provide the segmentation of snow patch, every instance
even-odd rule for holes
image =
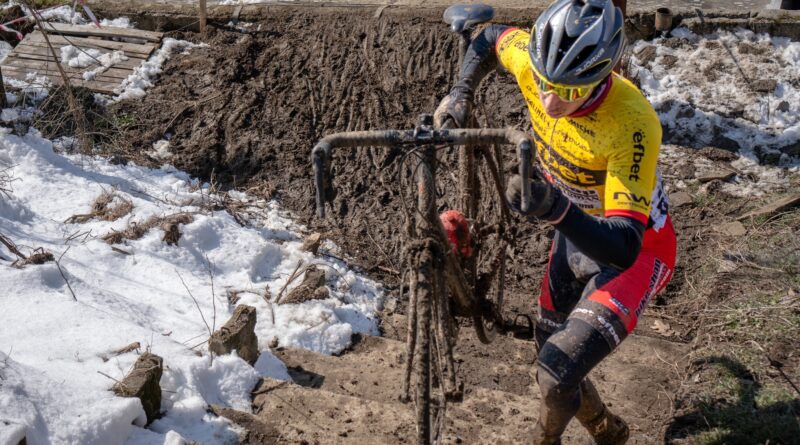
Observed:
[[[46,21],[54,21],[73,24],[83,24],[87,22],[80,12],[72,10],[72,6],[64,5],[61,6],[40,11],[41,18]]]
[[[725,191],[739,195],[764,193],[788,184],[788,174],[797,171],[800,166],[800,159],[781,152],[786,148],[800,143],[800,85],[797,81],[797,74],[800,70],[800,43],[740,29],[733,31],[719,31],[712,34],[700,36],[685,28],[677,28],[671,32],[671,37],[637,42],[633,47],[632,63],[634,76],[658,113],[665,131],[665,143],[701,148],[712,145],[739,152],[740,160],[735,163],[742,173],[732,184],[726,184]],[[766,162],[777,165],[773,167],[762,165]]]
[[[25,433],[29,443],[134,444],[167,443],[238,443],[237,430],[226,420],[206,413],[209,404],[215,403],[250,411],[250,392],[261,377],[290,380],[285,365],[269,351],[270,345],[304,347],[320,353],[338,353],[350,344],[352,332],[379,334],[376,315],[383,294],[379,285],[349,270],[344,263],[301,250],[303,229],[274,203],[233,191],[227,199],[238,200],[248,222],[244,228],[226,211],[214,211],[210,203],[223,201],[209,187],[168,165],[156,170],[132,165],[116,165],[97,157],[58,154],[55,144],[33,131],[22,137],[0,128],[0,162],[15,180],[11,198],[0,200],[0,229],[27,253],[40,246],[60,258],[61,271],[54,262],[17,269],[8,266],[15,256],[0,245],[0,281],[4,284],[0,318],[0,407],[0,442],[13,441]],[[136,360],[139,350],[117,355],[111,352],[133,342],[164,358],[162,417],[143,430],[143,410],[138,400],[118,398],[109,391],[114,381],[122,379]],[[253,368],[234,354],[212,358],[205,352],[209,329],[219,328],[232,314],[238,304],[252,304],[258,311],[257,333],[261,355]],[[273,299],[300,261],[326,269],[330,299],[291,305],[276,305]],[[101,237],[152,217],[179,213],[190,212],[194,221],[179,227],[183,235],[174,247],[163,242],[164,231],[156,226],[139,239],[124,241],[113,250]],[[95,219],[82,223],[64,223],[71,215],[88,213],[96,197],[109,190],[133,204],[133,211],[113,222]],[[242,297],[235,304],[228,301],[232,291]]]
[[[119,17],[111,20],[105,19],[100,20],[101,27],[106,27],[129,28],[133,28],[133,25],[128,17]]]
[[[116,96],[109,99],[101,99],[105,104],[115,103],[122,100],[145,97],[145,89],[153,86],[155,79],[162,71],[163,64],[175,54],[184,53],[190,49],[200,46],[204,46],[205,44],[198,45],[190,42],[171,38],[164,38],[162,45],[150,58],[135,69],[133,73],[124,80],[120,86],[115,91]]]
[[[169,141],[165,140],[159,140],[153,144],[153,149],[147,153],[147,154],[156,159],[161,161],[165,161],[171,158],[172,154],[169,150]]]

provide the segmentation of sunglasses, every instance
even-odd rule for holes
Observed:
[[[544,94],[554,94],[559,97],[562,101],[569,102],[574,102],[582,99],[589,95],[597,85],[596,84],[585,86],[568,86],[552,83],[543,78],[532,65],[531,68],[534,81],[539,91]]]

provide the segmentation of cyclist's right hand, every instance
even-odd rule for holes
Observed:
[[[458,88],[454,88],[441,102],[434,113],[434,123],[436,128],[441,128],[448,119],[453,119],[456,128],[465,128],[468,124],[470,117],[473,104],[472,101],[472,95]]]

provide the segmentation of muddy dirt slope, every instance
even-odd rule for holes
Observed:
[[[120,121],[133,121],[122,134],[117,149],[139,162],[159,165],[164,161],[207,180],[277,199],[311,229],[338,244],[337,254],[386,284],[392,297],[398,297],[403,243],[403,197],[410,200],[409,168],[401,151],[360,149],[336,154],[333,162],[338,194],[326,219],[314,219],[310,151],[318,138],[337,131],[411,127],[420,111],[432,111],[451,84],[457,68],[457,40],[435,19],[395,13],[376,20],[372,11],[315,13],[307,9],[275,8],[271,20],[251,26],[246,34],[213,28],[204,46],[169,61],[158,84],[140,102],[119,104],[113,111]],[[781,410],[764,411],[784,425],[796,418],[791,394],[780,374],[770,374],[759,351],[750,362],[736,352],[755,334],[790,316],[789,328],[773,335],[784,367],[796,376],[798,358],[788,345],[799,335],[795,315],[765,316],[758,330],[745,323],[749,315],[783,311],[771,293],[765,308],[751,308],[767,291],[784,292],[797,284],[795,236],[764,240],[767,232],[796,234],[800,223],[796,213],[742,225],[747,237],[737,239],[717,229],[770,199],[770,195],[754,200],[729,195],[722,188],[731,175],[700,181],[696,160],[707,157],[708,170],[730,170],[735,155],[720,149],[693,150],[672,146],[663,166],[668,184],[684,183],[682,202],[672,211],[681,250],[674,278],[664,294],[655,300],[630,339],[593,373],[601,392],[632,424],[632,443],[674,443],[707,430],[736,431],[742,413],[751,413],[751,405],[723,399],[714,361],[696,361],[689,366],[690,355],[728,353],[755,370],[745,377],[762,379]],[[384,338],[362,338],[342,357],[323,357],[300,351],[278,351],[291,368],[297,384],[264,383],[255,393],[256,416],[226,413],[246,427],[250,443],[278,438],[280,443],[366,443],[404,443],[413,437],[412,407],[399,403],[404,301],[399,300],[393,313],[384,314]],[[538,395],[528,372],[536,356],[532,343],[505,336],[489,347],[478,344],[464,326],[457,350],[460,374],[465,382],[465,401],[448,412],[451,440],[466,443],[520,443],[535,419]],[[517,241],[510,254],[505,316],[530,315],[546,260],[551,234],[547,228],[516,221]],[[485,81],[477,99],[480,124],[529,130],[529,121],[517,87],[507,75],[493,74]],[[453,155],[444,154],[438,193],[440,210],[454,207]],[[760,249],[759,269],[743,266],[721,272],[720,263],[734,249]],[[146,155],[153,143],[168,138],[171,157],[155,160]],[[732,325],[714,310],[738,311],[741,306],[746,316],[736,316],[736,331],[717,332]],[[516,166],[511,148],[505,150],[504,169],[511,174]],[[775,430],[754,425],[754,437],[772,438]],[[569,438],[585,438],[577,426],[570,426]],[[192,33],[171,33],[175,37],[199,41]],[[770,347],[769,341],[758,337],[759,344]],[[677,410],[685,414],[676,422]]]

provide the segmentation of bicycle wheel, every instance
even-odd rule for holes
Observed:
[[[431,305],[435,298],[434,292],[433,259],[430,248],[425,248],[419,254],[416,268],[416,287],[415,291],[416,297],[416,346],[414,352],[414,373],[416,378],[415,393],[415,405],[417,422],[418,444],[427,445],[431,443],[432,420],[431,415],[431,325],[432,314]]]
[[[504,175],[499,147],[495,145],[493,151],[488,147],[479,147],[459,152],[459,183],[459,201],[473,212],[470,218],[473,223],[473,237],[475,244],[472,258],[461,260],[467,275],[476,300],[471,316],[478,340],[487,344],[492,342],[498,331],[503,328],[502,309],[504,294],[505,268],[505,258],[509,240],[505,228],[511,217],[504,199]],[[462,159],[468,153],[476,154],[475,159]]]

